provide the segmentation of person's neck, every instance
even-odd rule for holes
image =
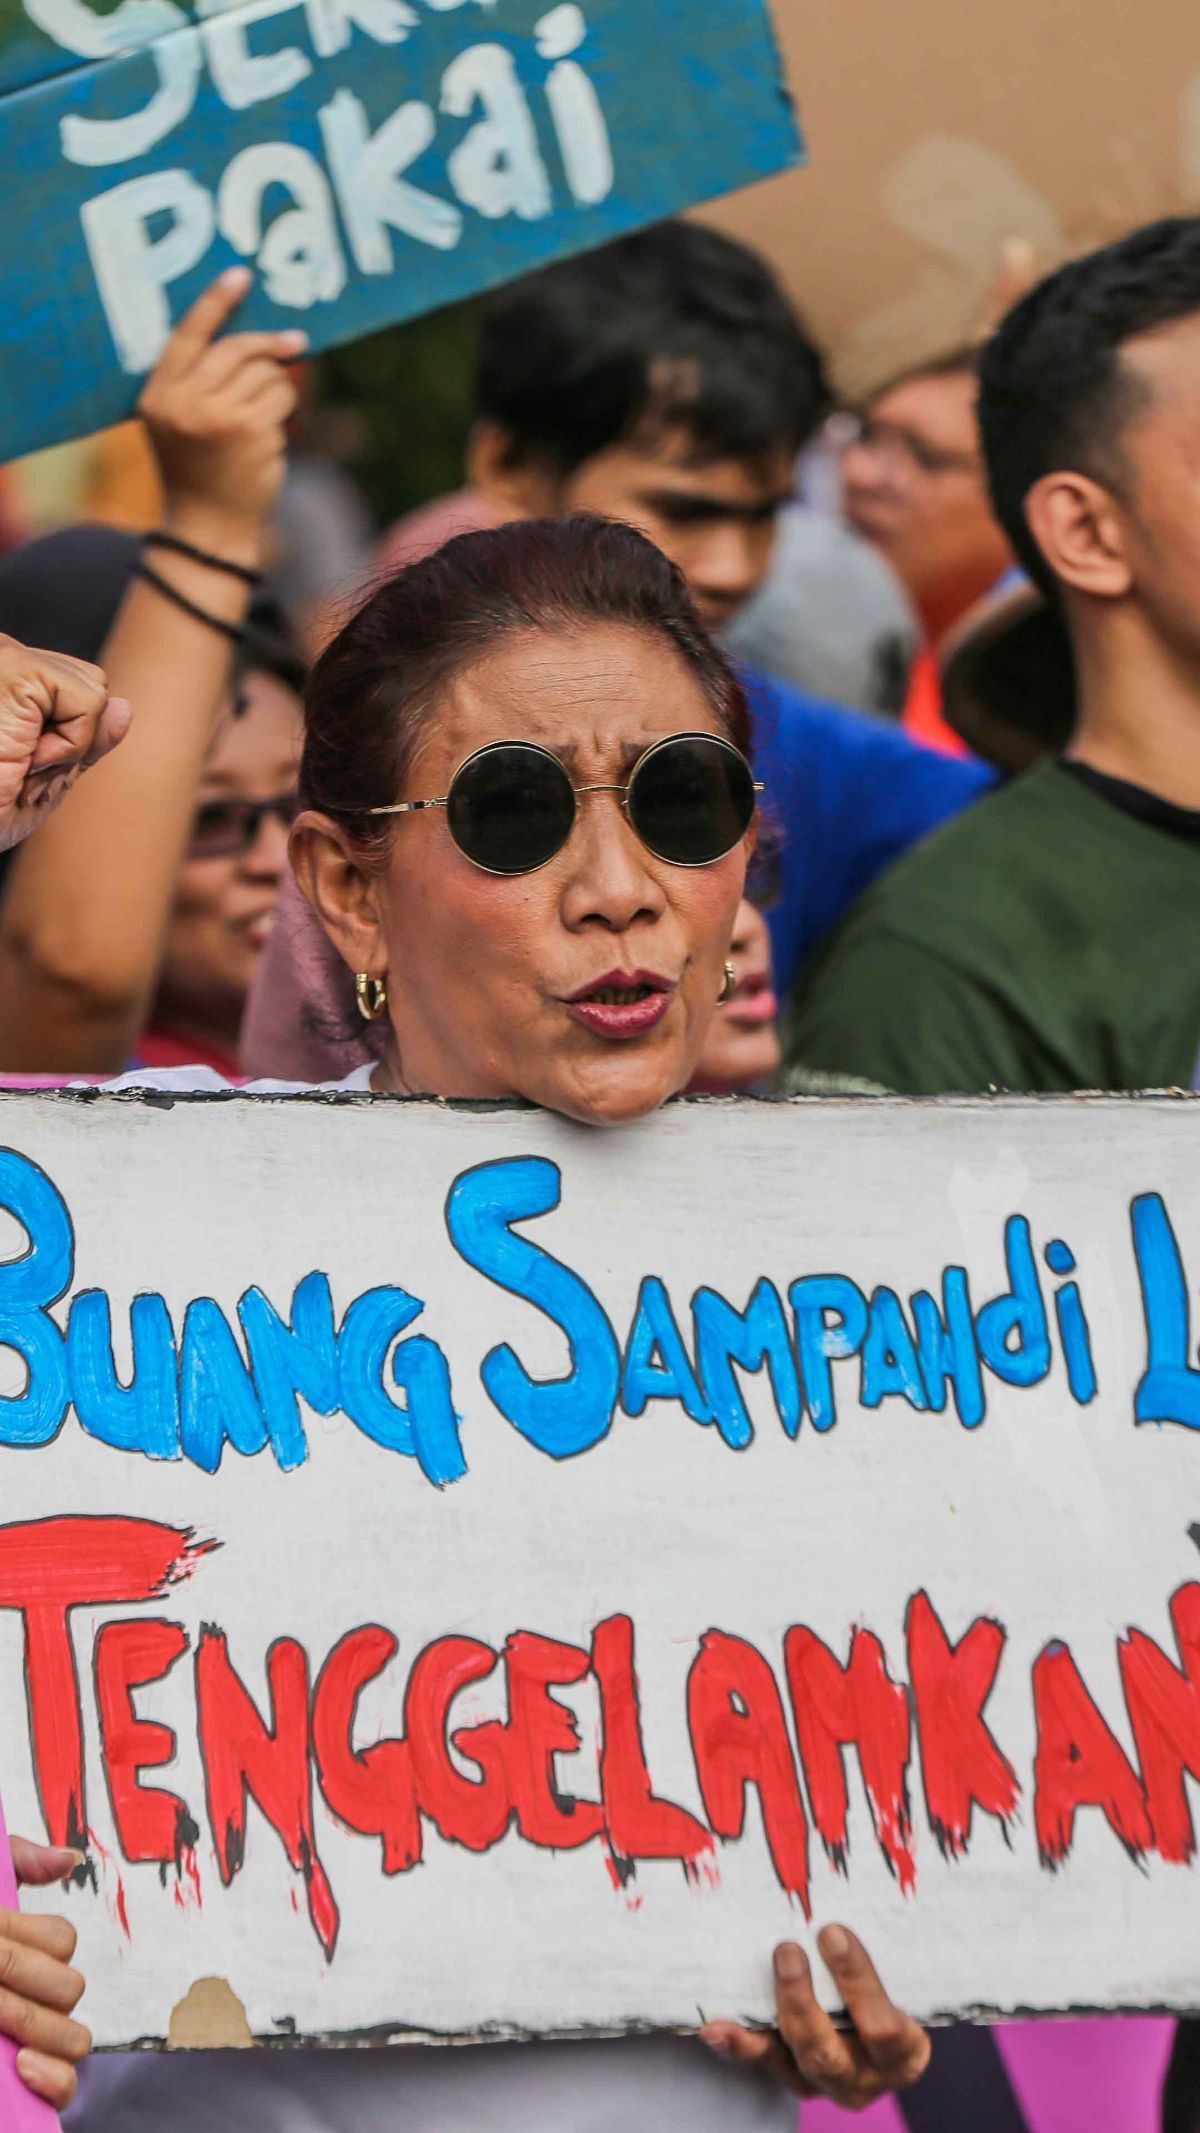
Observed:
[[[236,1020],[216,1015],[209,1016],[177,1010],[161,1001],[152,1016],[152,1024],[176,1041],[194,1045],[203,1053],[237,1061],[240,1031]]]
[[[1200,664],[1183,656],[1150,630],[1141,611],[1131,605],[1113,609],[1100,617],[1072,617],[1079,688],[1079,716],[1066,756],[1103,774],[1136,786],[1181,808],[1200,810]]]

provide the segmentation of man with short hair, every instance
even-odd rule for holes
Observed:
[[[494,298],[485,317],[478,365],[477,416],[469,447],[470,492],[440,504],[422,528],[407,527],[384,561],[407,560],[480,522],[591,511],[636,524],[680,567],[705,621],[718,632],[731,622],[768,570],[780,511],[791,494],[795,457],[823,420],[829,401],[820,361],[768,266],[748,249],[701,225],[668,223],[528,278]],[[778,832],[776,901],[769,918],[777,973],[785,985],[870,881],[913,842],[989,789],[995,774],[975,761],[953,762],[920,747],[893,724],[806,696],[762,674],[743,668],[755,722],[757,772],[766,785],[765,813]],[[297,999],[314,995],[318,931],[286,896],[254,990],[243,1045],[243,1063],[257,1074],[327,1078],[334,1059],[297,1028]]]
[[[829,391],[819,357],[766,262],[745,247],[704,226],[671,222],[529,278],[495,299],[485,319],[478,361],[477,416],[468,453],[472,484],[497,519],[592,511],[637,525],[681,568],[704,623],[719,636],[734,624],[771,566],[781,512],[791,497],[796,456],[829,412]],[[993,782],[981,766],[943,764],[885,724],[805,696],[752,669],[744,669],[755,717],[757,768],[767,787],[766,814],[781,834],[780,895],[770,920],[777,971],[785,984],[883,866]]]
[[[831,404],[821,360],[766,265],[754,253],[700,226],[672,223],[536,275],[493,298],[484,313],[475,383],[475,417],[467,457],[469,487],[410,512],[382,538],[378,557],[386,568],[417,560],[454,535],[534,510],[559,509],[559,492],[586,468],[580,492],[641,523],[687,570],[705,618],[738,657],[817,697],[898,715],[920,636],[916,618],[889,562],[831,510],[812,510],[793,497],[795,446],[815,436]],[[682,497],[669,499],[669,529],[652,500],[662,468],[637,467],[655,420],[702,363],[705,383],[702,399],[691,410],[708,464],[765,462],[780,485],[775,512],[765,491],[752,496],[750,519],[722,510],[684,519]],[[632,424],[643,432],[623,466],[610,451]]]
[[[726,636],[735,654],[819,697],[897,711],[916,640],[915,619],[888,563],[834,515],[792,501],[796,452],[818,432],[831,403],[821,360],[768,267],[756,254],[702,226],[670,223],[527,278],[493,298],[484,312],[475,380],[475,416],[467,456],[469,488],[408,515],[381,542],[380,560],[392,568],[429,552],[452,534],[515,516],[588,508],[635,521],[682,566],[707,625]]]
[[[1190,1085],[1200,1038],[1200,508],[1200,218],[1163,221],[1065,267],[1031,292],[1006,318],[982,355],[980,415],[995,510],[1027,572],[1064,612],[1078,672],[1079,722],[1065,757],[1034,769],[908,856],[864,898],[838,937],[801,981],[787,1034],[790,1063],[858,1076],[909,1094],[1001,1088],[1034,1091]]]

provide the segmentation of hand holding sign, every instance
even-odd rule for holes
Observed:
[[[230,269],[206,290],[175,329],[143,393],[139,407],[159,464],[167,502],[167,524],[179,533],[234,560],[256,561],[264,523],[275,501],[285,470],[286,424],[296,405],[296,390],[283,365],[307,347],[306,335],[296,331],[246,333],[217,337],[252,285],[248,269]]]
[[[794,117],[784,94],[765,0],[727,0],[718,8],[681,7],[680,0],[489,1],[485,8],[444,0],[274,4],[266,49],[245,9],[141,0],[101,11],[66,0],[20,0],[0,10],[0,171],[6,204],[0,234],[5,392],[0,407],[0,460],[125,417],[187,299],[223,260],[236,256],[258,267],[254,325],[302,323],[320,349],[442,306],[788,166],[799,152]]]
[[[840,1989],[853,2027],[849,2033],[837,2029],[816,1998],[809,1961],[800,1948],[789,1942],[776,1949],[777,2030],[750,2030],[729,2022],[710,2022],[701,2034],[720,2057],[767,2069],[804,2099],[824,2098],[849,2111],[860,2111],[883,2096],[912,2086],[928,2068],[932,2047],[926,2031],[892,2004],[863,1945],[843,1927],[831,1926],[818,1937],[821,1952]]]
[[[110,697],[101,669],[85,661],[28,647],[0,634],[0,851],[21,843],[62,800],[81,774],[115,747],[128,729],[132,712],[124,699]]]
[[[0,2102],[4,2107],[4,2125],[19,2133],[40,2133],[44,2116],[31,2097],[41,2098],[56,2111],[65,2109],[77,2091],[76,2065],[91,2051],[91,2033],[71,2017],[84,1991],[84,1978],[69,1966],[76,1944],[75,1928],[62,1917],[24,1917],[14,1908],[0,1908],[0,2035],[18,2044],[14,2067],[26,2093],[24,2116],[20,2089],[10,2095],[4,2085],[9,2069],[0,2059]],[[12,1872],[7,1863],[8,1842],[0,1815],[0,1898],[15,1899],[16,1885],[47,1886],[65,1879],[79,1862],[79,1853],[12,1839]]]

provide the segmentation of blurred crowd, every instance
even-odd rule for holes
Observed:
[[[306,674],[371,590],[464,533],[586,514],[635,526],[679,569],[699,619],[733,661],[750,706],[754,776],[762,785],[757,844],[728,952],[732,974],[689,1085],[701,1092],[1034,1092],[1192,1088],[1200,1065],[1200,958],[1193,952],[1200,873],[1200,220],[1158,223],[1028,284],[965,345],[885,382],[862,407],[836,405],[824,360],[766,262],[708,227],[671,223],[543,272],[492,297],[482,313],[460,484],[395,524],[377,528],[351,469],[315,440],[319,374],[296,335],[237,332],[246,276],[226,274],[180,324],[144,393],[138,424],[96,447],[83,517],[31,536],[19,469],[0,488],[0,1038],[5,1077],[94,1077],[196,1064],[233,1079],[336,1083],[371,1067],[375,996],[290,870]],[[1026,2123],[1013,2074],[985,2031],[950,2042],[912,2094],[910,2126],[1014,2133]],[[1186,2030],[1163,2096],[1166,2133],[1200,2129],[1200,2077]]]

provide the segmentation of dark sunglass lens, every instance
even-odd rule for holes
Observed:
[[[629,816],[634,829],[653,854],[673,864],[696,866],[710,864],[730,852],[745,834],[753,817],[756,803],[752,773],[740,753],[714,736],[680,736],[657,746],[638,768],[629,793]]]
[[[451,833],[464,855],[479,867],[498,875],[515,875],[536,870],[555,856],[572,832],[575,804],[569,778],[555,758],[537,748],[520,744],[501,744],[470,758],[453,779],[446,812]]]
[[[191,856],[200,858],[228,856],[240,850],[247,843],[245,804],[233,801],[215,801],[199,806],[194,817],[190,845]]]
[[[199,858],[233,857],[248,852],[259,837],[264,820],[278,821],[285,829],[289,829],[300,811],[299,797],[294,794],[286,794],[269,801],[218,800],[202,804],[194,816],[190,855]]]

